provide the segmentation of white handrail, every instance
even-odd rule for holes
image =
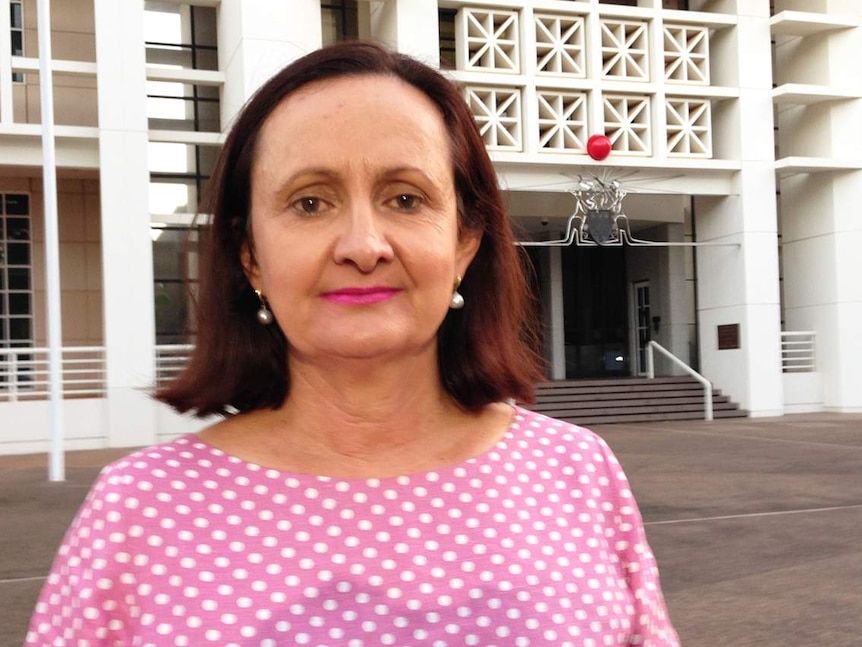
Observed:
[[[646,351],[647,375],[649,379],[654,379],[655,375],[654,366],[654,355],[653,348],[661,351],[665,356],[704,386],[704,398],[705,420],[709,421],[713,421],[713,410],[712,387],[711,383],[705,378],[655,341],[652,340],[647,343]]]
[[[49,395],[49,364],[47,347],[29,347],[0,348],[0,403],[44,399]],[[62,393],[64,397],[103,397],[107,395],[105,350],[103,346],[62,347]],[[193,346],[186,344],[156,345],[156,357],[157,385],[164,385],[184,369]]]
[[[45,399],[49,397],[51,383],[49,371],[49,349],[42,347],[17,347],[15,348],[0,348],[0,402],[15,402],[21,400]],[[89,396],[102,397],[106,394],[105,375],[105,348],[100,346],[61,347],[61,392],[64,397],[85,397]]]
[[[808,372],[813,372],[817,370],[816,355],[816,331],[782,331],[781,336],[782,362],[782,369],[783,373]]]
[[[160,387],[165,385],[180,374],[184,370],[194,346],[190,344],[173,344],[169,345],[156,345],[156,385]]]

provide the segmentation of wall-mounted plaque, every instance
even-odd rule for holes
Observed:
[[[739,324],[726,324],[717,326],[718,342],[718,350],[740,349]]]

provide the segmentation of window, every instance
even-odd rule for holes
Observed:
[[[11,56],[24,56],[24,37],[23,14],[23,5],[22,0],[10,0],[9,7],[10,5],[11,43]],[[12,77],[13,82],[24,82],[24,74],[20,72],[13,72]]]
[[[145,6],[145,24],[146,64],[155,66],[201,70],[218,70],[218,62],[216,9],[212,7],[201,7],[188,4],[177,4],[146,1]]]
[[[148,149],[150,180],[149,197],[152,225],[156,344],[186,343],[195,323],[189,320],[191,297],[197,286],[197,252],[201,230],[191,225],[198,210],[198,203],[215,162],[219,147],[178,142],[152,141]],[[149,66],[188,70],[218,70],[217,23],[216,9],[186,3],[145,0],[145,25],[146,59]],[[147,112],[149,129],[188,132],[220,132],[220,87],[184,82],[147,81]]]
[[[154,216],[177,215],[191,216],[198,212],[198,204],[215,163],[218,147],[168,142],[150,142],[148,146],[148,155],[150,175],[150,211]]]
[[[322,30],[322,42],[326,45],[341,41],[350,40],[358,38],[358,6],[356,0],[324,0],[321,4]]]
[[[647,346],[652,338],[652,331],[651,324],[653,317],[651,316],[650,293],[650,286],[649,281],[641,281],[634,283],[635,299],[635,317],[637,353],[637,374],[642,375],[646,374],[648,369],[646,363],[646,352]]]
[[[455,19],[457,11],[453,9],[440,8],[438,12],[439,32],[439,47],[440,67],[446,69],[456,69],[456,42]]]
[[[29,196],[25,194],[0,194],[0,348],[33,346],[32,240],[29,207]]]
[[[198,253],[201,235],[201,228],[169,225],[154,225],[152,229],[154,268],[154,295],[156,344],[179,344],[189,342],[194,332],[195,324],[190,318],[192,299],[197,290],[198,280]]]
[[[147,103],[148,127],[152,130],[166,130],[200,132],[221,132],[220,113],[219,88],[217,87],[175,82],[147,81]]]
[[[187,343],[194,330],[194,322],[189,319],[191,313],[190,300],[196,289],[198,278],[198,250],[201,228],[191,225],[198,209],[198,201],[213,168],[218,151],[218,147],[152,141],[149,145],[150,179],[150,206],[153,223],[151,230],[153,245],[156,344]]]
[[[175,69],[218,70],[218,59],[216,13],[213,7],[200,7],[184,4],[171,4],[147,2],[145,16],[146,61],[148,65]],[[204,132],[220,132],[219,87],[187,83],[147,81],[147,107],[150,129]]]

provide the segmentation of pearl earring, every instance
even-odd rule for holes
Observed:
[[[458,275],[455,282],[452,295],[450,301],[450,309],[458,310],[464,307],[465,303],[464,297],[458,292],[458,288],[460,285],[462,280],[460,275]]]
[[[254,291],[260,302],[260,307],[256,313],[256,318],[261,325],[269,325],[273,322],[274,318],[272,313],[269,309],[267,301],[260,290],[255,289]]]

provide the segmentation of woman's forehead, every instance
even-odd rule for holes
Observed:
[[[416,130],[442,131],[446,128],[440,108],[421,90],[396,77],[379,75],[339,77],[314,82],[304,86],[286,97],[277,105],[264,122],[263,129],[271,131],[277,128],[290,127],[301,129],[316,127],[325,131],[331,129],[345,130],[341,126],[345,123],[354,124],[365,122],[390,135],[406,134],[397,132],[400,126]]]
[[[294,165],[314,167],[357,165],[379,165],[394,166],[412,164],[429,165],[444,164],[451,169],[450,143],[445,123],[438,106],[420,90],[395,77],[375,76],[340,77],[310,84],[285,98],[273,111],[264,123],[259,136],[255,167]]]

